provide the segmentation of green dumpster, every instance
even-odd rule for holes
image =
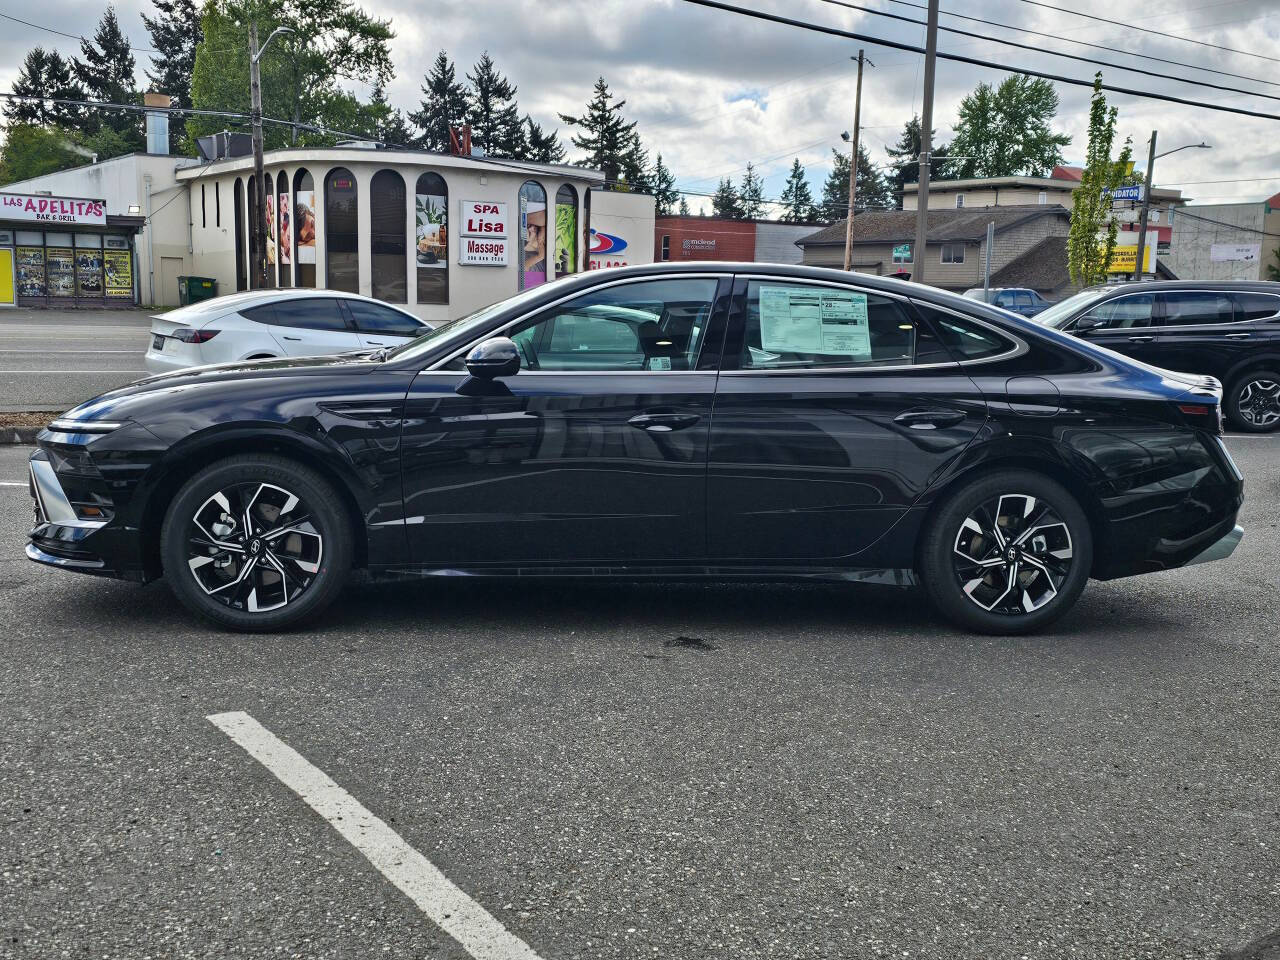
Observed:
[[[217,281],[213,278],[194,276],[178,276],[180,304],[184,306],[197,302],[217,297]]]

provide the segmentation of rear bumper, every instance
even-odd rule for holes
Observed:
[[[162,374],[182,370],[201,365],[203,361],[197,358],[193,358],[179,354],[172,354],[158,351],[153,348],[149,348],[144,357],[144,366],[150,374]]]
[[[1232,554],[1244,536],[1244,528],[1237,524],[1233,529],[1188,561],[1186,565],[1190,565],[1213,562],[1227,558]]]

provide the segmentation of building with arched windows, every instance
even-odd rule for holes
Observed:
[[[176,181],[187,185],[190,197],[214,195],[230,199],[233,215],[214,221],[193,208],[191,250],[196,273],[218,279],[220,293],[266,286],[301,286],[348,290],[405,306],[428,321],[442,322],[549,280],[590,268],[595,211],[590,208],[603,197],[604,230],[614,235],[620,229],[608,213],[619,201],[592,188],[602,185],[601,174],[579,167],[347,146],[272,150],[264,158],[265,181],[273,192],[267,196],[266,278],[253,276],[257,250],[252,224],[256,194],[250,157],[232,157],[176,170]],[[651,245],[641,240],[652,235],[653,198],[629,195],[620,201],[638,208],[627,212],[637,252]]]

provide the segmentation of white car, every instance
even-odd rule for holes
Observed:
[[[163,373],[195,366],[244,360],[329,354],[398,345],[430,329],[431,325],[402,309],[363,296],[331,290],[277,289],[244,292],[207,300],[152,317],[151,338],[145,357],[145,368],[152,373]]]

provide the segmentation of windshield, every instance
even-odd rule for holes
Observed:
[[[464,333],[483,324],[501,311],[533,299],[545,292],[545,286],[537,286],[514,296],[497,302],[465,316],[444,323],[420,335],[414,339],[390,351],[387,355],[387,359],[410,359],[420,355],[430,349],[440,340]]]
[[[1082,291],[1065,300],[1050,306],[1035,316],[1033,320],[1046,326],[1059,328],[1080,309],[1103,296],[1106,292],[1105,288],[1091,288]]]

